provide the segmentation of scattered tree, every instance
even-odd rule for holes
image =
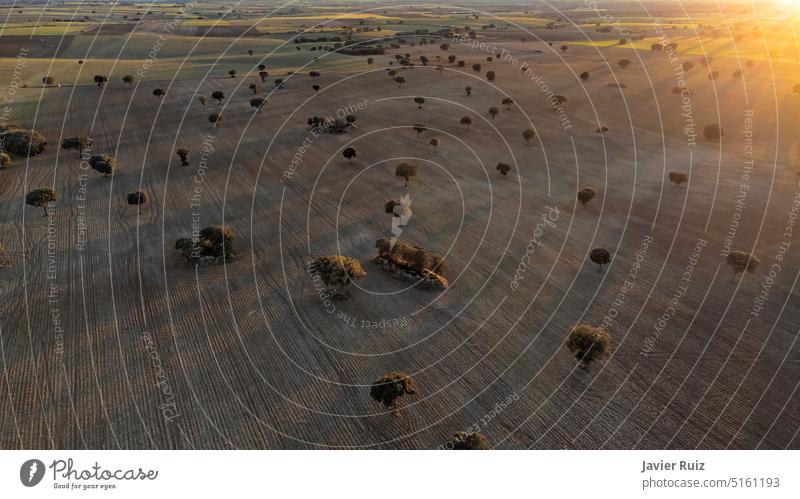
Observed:
[[[12,161],[10,156],[8,153],[0,151],[0,169],[4,168],[9,165],[10,165]]]
[[[147,193],[142,191],[135,191],[127,194],[127,203],[130,205],[136,205],[138,209],[138,213],[141,214],[141,206],[149,202],[149,197]]]
[[[421,133],[427,130],[427,126],[423,124],[414,124],[412,128],[417,133],[417,137],[419,137]]]
[[[715,70],[713,72],[712,70],[708,76],[708,79],[712,80],[712,81],[717,79],[719,76],[719,72]]]
[[[490,107],[490,109],[488,111],[491,116],[493,121],[495,120],[497,115],[499,114],[499,110],[498,108],[493,106],[494,107]]]
[[[258,75],[260,78],[262,83],[266,82],[266,78],[268,77],[268,73],[269,72],[261,70],[263,71],[259,71]]]
[[[102,154],[90,156],[89,164],[92,169],[101,173],[106,177],[113,174],[117,167],[117,161],[109,155]]]
[[[423,105],[425,102],[425,98],[421,97],[416,97],[415,96],[414,101],[418,106],[418,109],[422,109]]]
[[[589,257],[592,262],[598,264],[598,272],[602,272],[602,266],[611,263],[611,255],[609,251],[603,248],[594,248],[590,253]]]
[[[609,129],[605,126],[601,126],[596,129],[595,133],[599,133],[602,135],[604,135]]]
[[[511,166],[505,163],[501,162],[497,164],[496,169],[499,173],[501,177],[505,177],[511,170]]]
[[[526,143],[530,143],[531,140],[536,136],[535,132],[533,128],[526,128],[522,133],[522,135]]]
[[[470,86],[466,86],[465,89],[466,94],[468,97],[471,96],[472,91],[472,87]]]
[[[742,71],[741,69],[737,69],[732,73],[732,77],[735,78],[741,78],[742,76]]]
[[[579,75],[582,80],[588,80],[590,77],[590,73],[586,71],[584,71]]]
[[[669,179],[676,187],[684,183],[688,182],[688,175],[682,172],[678,172],[672,171],[674,172],[669,172]]]
[[[257,94],[260,92],[261,88],[257,83],[252,83],[247,87],[254,93],[252,94]]]
[[[103,88],[103,87],[107,81],[107,77],[100,75],[95,75],[93,79],[96,84],[97,84],[99,88]]]
[[[720,140],[724,135],[724,129],[718,124],[710,124],[704,128],[703,133],[704,136],[707,140],[712,141]]]
[[[180,148],[176,150],[176,153],[179,157],[183,166],[187,166],[189,165],[188,160],[189,150],[185,148]]]
[[[386,407],[392,410],[392,415],[399,415],[399,410],[397,404],[397,400],[402,397],[408,395],[412,395],[416,393],[416,385],[413,379],[407,374],[403,372],[390,372],[371,384],[370,393],[371,398],[377,402],[381,403]]]
[[[51,86],[55,84],[56,82],[55,78],[51,76],[46,76],[42,78],[42,82],[44,86]]]
[[[693,63],[690,61],[686,61],[682,63],[682,67],[684,71],[688,72],[689,71],[694,67],[694,63]]]
[[[207,97],[205,96],[199,96],[198,99],[201,104],[201,105],[205,107],[207,103]]]
[[[220,103],[220,105],[225,98],[224,93],[225,92],[217,90],[219,91],[213,91],[211,97],[216,100]]]
[[[406,82],[405,78],[401,76],[398,76],[394,78],[395,83],[399,84],[398,85],[398,88],[402,88],[402,87]]]
[[[486,77],[489,82],[493,82],[495,80],[496,76],[494,71],[489,71],[486,73]]]
[[[31,191],[27,194],[25,200],[26,204],[35,207],[42,207],[44,210],[44,216],[46,217],[48,213],[47,210],[47,205],[52,202],[56,201],[57,197],[56,191],[50,188],[39,188]]]
[[[621,69],[624,69],[630,65],[631,61],[628,59],[623,58],[618,61],[618,64]]]
[[[445,448],[451,450],[488,450],[492,448],[487,439],[481,432],[465,432],[461,431],[454,434],[445,445]]]
[[[6,151],[19,156],[34,156],[43,152],[47,143],[46,139],[41,133],[31,130],[23,129],[10,126],[0,126],[0,143]]]
[[[352,157],[353,158],[357,156],[356,150],[353,147],[349,147],[344,149],[342,153],[345,158],[349,160],[347,161],[352,161]]]
[[[230,78],[235,78],[237,73],[237,71],[233,69],[231,70],[229,70],[228,73],[230,76]]]
[[[223,116],[220,114],[210,114],[208,118],[209,122],[213,124],[215,128],[220,129],[222,128]]]
[[[124,76],[123,75],[122,81],[130,86],[135,82],[135,77],[133,76],[134,75],[128,74]]]
[[[62,139],[62,149],[66,150],[73,149],[78,150],[80,156],[84,150],[92,145],[92,139],[85,137],[78,136],[76,137],[70,137]]]
[[[580,190],[577,195],[578,200],[582,203],[583,207],[596,196],[596,191],[591,188],[587,187]]]
[[[157,88],[152,91],[153,95],[160,98],[164,96],[165,94],[165,93],[164,89],[160,88]]]
[[[736,275],[743,272],[754,273],[757,269],[760,262],[758,258],[751,254],[743,251],[735,250],[728,253],[726,260],[728,265],[732,267],[733,273],[732,281],[735,281]]]
[[[662,51],[664,47],[659,43],[654,43],[652,44],[651,45],[651,50],[654,51]]]
[[[254,98],[249,101],[251,106],[252,107],[256,109],[256,111],[260,111],[266,102],[266,99],[259,97],[255,97],[257,98]]]
[[[311,272],[320,279],[326,286],[326,292],[331,299],[342,300],[349,298],[349,294],[345,288],[353,281],[365,278],[366,274],[358,260],[340,255],[331,255],[318,258],[311,263],[310,268]]]
[[[472,65],[472,67],[473,71],[478,72],[480,72],[482,68],[481,64],[476,63]]]
[[[506,109],[510,111],[511,110],[511,106],[514,102],[513,99],[506,97],[507,98],[503,98],[501,103],[506,106]]]
[[[610,336],[604,329],[586,324],[580,324],[573,327],[570,332],[566,341],[566,347],[580,362],[580,368],[587,370],[592,362],[599,360],[605,357],[610,353],[612,345],[612,340]]]
[[[310,78],[314,79],[319,77],[322,75],[317,71],[311,71],[308,73]]]
[[[184,257],[188,263],[196,264],[200,263],[204,260],[211,260],[215,263],[221,259],[227,262],[231,262],[236,259],[236,255],[233,249],[233,244],[234,235],[230,228],[224,228],[218,225],[214,225],[203,228],[199,233],[196,239],[181,238],[176,241],[175,248],[181,250]]]
[[[312,84],[312,89],[316,92],[318,92],[320,89],[320,85],[314,84],[313,86]]]
[[[396,176],[404,179],[405,181],[404,187],[407,187],[409,182],[410,178],[417,176],[419,171],[419,167],[415,164],[407,162],[403,162],[398,165],[395,172]]]
[[[460,119],[460,124],[466,128],[468,130],[473,123],[473,120],[471,116],[465,116]]]

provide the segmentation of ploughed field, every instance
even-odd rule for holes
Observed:
[[[26,114],[16,125],[37,129],[49,140],[46,152],[0,170],[0,220],[8,265],[0,271],[0,349],[3,371],[0,446],[48,448],[308,448],[331,447],[437,448],[458,430],[479,429],[497,448],[797,448],[800,409],[796,391],[800,379],[794,287],[800,267],[791,229],[793,200],[798,196],[798,147],[791,120],[800,109],[788,68],[759,59],[741,80],[730,77],[740,62],[723,56],[713,62],[721,77],[713,84],[699,64],[688,73],[689,105],[673,92],[676,65],[662,52],[574,45],[563,55],[557,46],[481,33],[520,60],[485,62],[489,53],[452,42],[450,50],[404,45],[356,73],[326,73],[312,82],[304,67],[278,90],[265,83],[266,106],[257,114],[249,104],[256,76],[148,81],[129,87],[113,72],[104,90],[92,85],[20,89]],[[401,238],[447,257],[450,287],[442,292],[418,289],[371,264],[377,239],[391,236],[391,216],[384,213],[384,202],[408,193],[414,212]],[[214,223],[233,229],[237,262],[196,268],[187,266],[174,249],[175,240]],[[312,258],[338,253],[361,260],[367,277],[350,286],[350,300],[326,302],[307,267]],[[575,323],[604,324],[614,340],[613,354],[584,372],[563,345],[569,330]],[[401,398],[399,418],[369,398],[369,384],[394,369],[414,377],[418,394]],[[109,179],[85,167],[76,151],[59,149],[60,139],[77,135],[93,137],[92,153],[116,156],[121,168]],[[312,135],[308,117],[354,114],[357,127],[341,134]],[[400,89],[384,71],[395,52],[429,56],[429,66],[397,71],[408,81]],[[722,254],[732,249],[750,251],[762,260],[759,269],[734,280]],[[48,217],[23,202],[29,189],[50,186],[60,194]],[[393,170],[402,160],[419,164],[421,173],[405,187]],[[614,260],[600,272],[587,257],[595,246],[610,249]],[[702,127],[720,122],[727,133],[720,143],[703,139]],[[124,198],[135,189],[151,194],[140,215]],[[563,116],[553,110],[543,85],[568,98]],[[592,186],[599,195],[584,207],[576,200],[577,190]],[[217,90],[227,97],[203,107],[196,97]],[[671,186],[669,171],[689,173],[689,185]],[[226,121],[218,131],[207,116],[221,111]],[[468,62],[464,69],[444,62],[450,53]],[[505,179],[494,170],[499,161],[513,166]],[[189,148],[189,166],[182,166],[175,150]],[[751,150],[755,162],[746,180],[742,176]],[[521,131],[534,127],[537,135],[528,145]],[[355,147],[358,156],[349,162],[340,152]],[[475,120],[469,130],[458,123],[467,114]],[[624,71],[615,62],[624,56],[632,61]],[[418,135],[411,127],[419,122],[429,128]],[[156,86],[167,91],[162,100],[152,95]],[[487,112],[492,105],[501,110],[494,121]],[[528,64],[541,80],[519,70]],[[421,110],[412,98],[425,97]]]

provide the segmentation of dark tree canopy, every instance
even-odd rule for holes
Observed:
[[[499,173],[501,177],[505,177],[511,170],[511,166],[508,164],[501,162],[497,164],[496,169]]]
[[[577,195],[578,200],[584,205],[593,199],[597,195],[594,189],[587,187],[580,190]]]
[[[127,194],[126,198],[129,205],[135,205],[139,207],[139,211],[141,214],[141,206],[149,202],[149,196],[146,192],[140,191],[135,191]]]
[[[213,114],[210,114],[208,118],[209,122],[213,124],[217,128],[221,128],[224,120],[223,116],[220,114],[215,114],[217,113]]]
[[[682,184],[688,182],[688,175],[685,173],[673,171],[669,173],[669,180],[677,186]]]
[[[407,186],[410,178],[417,176],[419,171],[419,167],[415,164],[406,162],[403,162],[398,165],[395,172],[396,176],[403,178],[405,182],[404,186]]]
[[[113,157],[103,154],[98,155],[93,155],[89,160],[89,164],[92,169],[101,173],[106,177],[114,173],[117,168],[117,161]]]
[[[611,255],[609,251],[603,248],[594,248],[590,253],[589,257],[591,261],[598,265],[598,272],[602,271],[602,266],[611,263]]]
[[[718,124],[710,124],[703,129],[703,134],[706,139],[711,141],[720,140],[724,135],[724,129]]]
[[[74,137],[67,137],[62,140],[62,149],[68,150],[71,149],[76,149],[80,153],[84,150],[92,145],[93,140],[87,137],[78,136]]]
[[[345,158],[349,160],[357,156],[356,150],[353,147],[349,147],[344,149],[342,153]]]
[[[372,399],[391,409],[396,409],[398,399],[407,395],[412,395],[416,393],[416,385],[413,379],[407,374],[403,372],[389,372],[379,379],[372,383],[370,390],[370,395]]]
[[[631,61],[628,59],[623,58],[618,61],[618,64],[621,69],[624,69],[630,65]]]
[[[222,259],[226,262],[232,262],[237,258],[233,248],[234,233],[230,229],[217,225],[213,225],[204,228],[200,231],[196,240],[183,238],[176,241],[175,248],[181,250],[184,257],[188,263],[195,264],[199,263],[203,258],[218,259]]]
[[[124,76],[123,76],[122,80],[123,82],[129,84],[127,85],[131,85],[134,83],[135,79],[134,75],[128,74]]]
[[[445,446],[446,449],[451,450],[488,450],[492,448],[487,439],[481,432],[465,432],[461,431],[454,434],[448,441]]]
[[[359,280],[365,277],[366,273],[358,260],[340,255],[330,255],[317,258],[311,263],[310,270],[315,274],[317,274],[324,284],[329,287],[341,289],[349,285],[352,281]]]
[[[526,128],[522,133],[522,135],[526,143],[530,143],[531,140],[536,136],[535,132],[533,128]]]
[[[40,133],[35,131],[18,128],[12,126],[0,127],[0,143],[2,143],[5,151],[12,153],[19,156],[34,156],[43,152],[47,143],[45,137]]]
[[[225,96],[223,91],[213,91],[211,95],[211,97],[221,103],[223,99],[224,101]]]
[[[580,367],[587,370],[591,363],[605,357],[610,353],[612,346],[612,340],[609,334],[601,328],[592,326],[587,324],[580,324],[573,327],[570,332],[567,339],[566,344],[567,349],[580,361]]]
[[[727,264],[732,267],[734,276],[739,273],[745,272],[754,273],[757,269],[760,263],[759,259],[750,253],[737,250],[729,252],[726,258]]]
[[[25,200],[26,204],[35,207],[40,207],[44,208],[44,216],[47,216],[47,204],[48,204],[57,200],[57,192],[51,188],[39,188],[31,191],[27,194]]]

